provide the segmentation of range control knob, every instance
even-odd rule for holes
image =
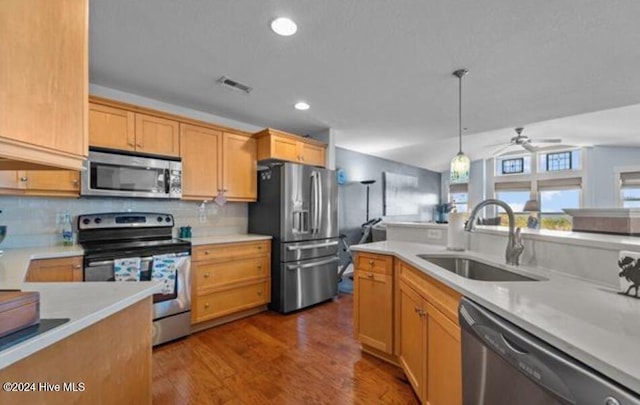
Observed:
[[[162,222],[162,217],[158,216],[157,218],[157,222]]]
[[[88,218],[84,218],[82,221],[82,222],[84,225],[88,225],[90,223],[90,219]]]
[[[171,223],[171,218],[170,217],[166,217],[165,220],[165,222],[169,223],[170,221]]]
[[[103,220],[99,217],[98,217],[94,219],[94,221],[96,224],[100,224],[102,221]]]

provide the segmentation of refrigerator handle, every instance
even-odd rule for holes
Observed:
[[[323,204],[322,189],[322,177],[319,172],[316,172],[316,176],[317,194],[316,192],[317,200],[317,208],[316,229],[316,233],[319,233],[322,219],[322,211],[325,204]]]
[[[313,171],[310,176],[311,182],[310,187],[311,185],[311,197],[310,201],[311,207],[311,223],[310,230],[312,234],[317,233],[317,214],[318,206],[317,183],[317,172]]]

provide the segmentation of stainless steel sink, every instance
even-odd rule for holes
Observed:
[[[462,277],[475,280],[484,281],[540,281],[540,280],[529,277],[513,272],[482,262],[470,258],[451,256],[443,256],[425,254],[417,256],[444,269],[454,273]]]

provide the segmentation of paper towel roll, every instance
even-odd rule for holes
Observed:
[[[465,213],[450,212],[448,220],[447,245],[447,250],[453,250],[460,251],[465,250],[465,240],[466,238],[464,229],[465,219]]]

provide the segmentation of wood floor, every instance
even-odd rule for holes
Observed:
[[[400,369],[360,352],[358,343],[352,336],[352,295],[342,294],[335,300],[292,315],[284,315],[268,312],[195,334],[185,339],[156,348],[153,354],[153,404],[417,404],[418,401]]]

